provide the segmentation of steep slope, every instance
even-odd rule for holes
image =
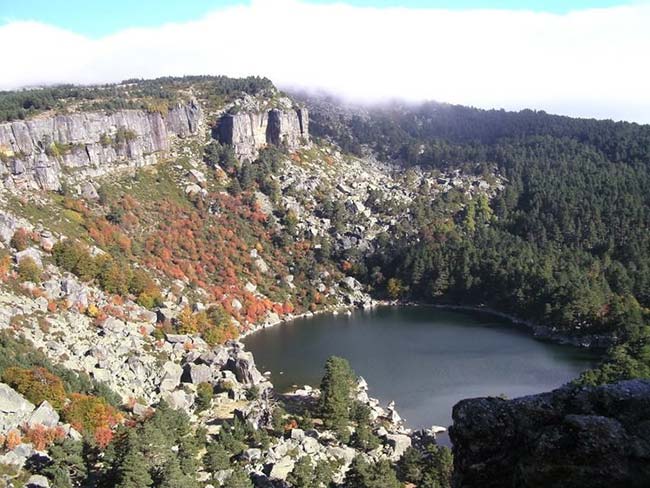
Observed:
[[[418,247],[398,240],[380,251],[373,264],[380,267],[384,275],[396,277],[409,287],[408,298],[468,305],[484,305],[551,328],[552,333],[574,336],[586,344],[601,344],[624,339],[644,323],[643,315],[650,304],[650,239],[647,231],[650,221],[647,187],[650,181],[650,127],[622,122],[571,119],[528,110],[520,112],[487,111],[435,103],[413,104],[389,104],[378,107],[354,107],[323,98],[302,97],[310,107],[312,135],[331,140],[359,154],[372,152],[405,168],[413,166],[446,171],[453,168],[500,174],[508,183],[489,206],[476,205],[455,228],[423,233]],[[436,228],[430,216],[424,215],[417,227],[421,229]]]
[[[106,174],[118,165],[141,166],[154,163],[171,149],[171,136],[184,137],[196,134],[202,121],[202,112],[196,101],[192,101],[172,107],[165,113],[136,110],[124,110],[113,113],[91,112],[62,115],[42,115],[35,119],[0,124],[0,157],[2,161],[0,172],[5,187],[20,190],[32,189],[60,190],[62,173],[67,172],[78,179]]]

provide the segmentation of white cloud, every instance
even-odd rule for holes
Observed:
[[[489,10],[452,11],[398,8],[382,9],[357,8],[342,4],[314,5],[291,0],[258,0],[249,5],[219,9],[197,21],[146,28],[130,29],[99,39],[91,39],[54,27],[33,22],[12,22],[0,27],[0,44],[3,48],[0,88],[7,89],[36,84],[67,82],[89,83],[118,81],[126,78],[189,74],[266,75],[279,85],[325,89],[357,100],[372,101],[388,98],[429,99],[484,107],[535,108],[563,114],[650,122],[650,62],[650,2],[610,8],[577,11],[562,15],[521,11]]]

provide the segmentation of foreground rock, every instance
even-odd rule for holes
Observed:
[[[495,398],[479,398],[460,401],[453,409],[454,426],[449,430],[454,446],[455,487],[482,488],[511,486],[524,487],[650,487],[650,380],[632,380],[609,385],[588,388],[566,387],[547,393],[510,400]]]

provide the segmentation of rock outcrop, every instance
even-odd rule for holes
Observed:
[[[551,392],[510,400],[495,398],[479,398],[460,401],[453,409],[453,425],[449,432],[454,445],[455,487],[561,487],[565,488],[592,487],[635,487],[650,486],[650,380],[632,380],[604,386],[583,388],[568,386]]]
[[[196,133],[202,116],[202,110],[196,101],[173,106],[166,114],[138,110],[123,110],[112,113],[96,112],[80,112],[67,115],[41,116],[33,119],[0,124],[0,175],[6,188],[38,188],[48,190],[58,190],[61,186],[61,177],[63,170],[69,171],[82,170],[92,176],[104,174],[111,164],[124,164],[139,166],[155,163],[158,155],[169,150],[171,136],[184,137]]]
[[[270,144],[283,147],[294,151],[309,141],[309,120],[307,108],[275,108],[267,111],[244,111],[233,114],[227,113],[220,118],[214,131],[215,135],[222,144],[232,145],[236,155],[241,160],[254,160],[260,148]]]

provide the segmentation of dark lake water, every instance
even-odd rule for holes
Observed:
[[[384,405],[391,400],[396,400],[397,408],[409,427],[418,428],[451,424],[451,407],[462,398],[503,394],[510,398],[550,390],[562,385],[596,363],[594,354],[580,349],[535,340],[528,332],[504,319],[486,314],[445,310],[422,306],[379,307],[371,311],[357,311],[350,315],[323,315],[307,319],[301,319],[259,331],[244,340],[247,349],[253,351],[259,370],[272,372],[271,380],[279,391],[285,391],[295,385],[318,386],[326,359],[334,354],[348,359],[356,373],[369,381],[370,395],[379,399]]]

